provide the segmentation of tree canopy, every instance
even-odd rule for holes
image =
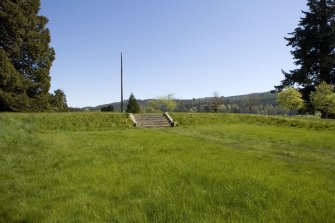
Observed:
[[[324,112],[327,119],[330,113],[335,113],[335,97],[334,88],[332,85],[325,83],[327,82],[323,82],[318,86],[316,87],[316,91],[311,93],[311,100],[313,107],[317,110]]]
[[[54,93],[50,95],[50,104],[52,108],[53,111],[60,112],[67,112],[69,110],[68,107],[66,99],[66,96],[63,90],[58,89],[54,91]]]
[[[303,101],[301,93],[297,90],[291,87],[288,87],[278,94],[277,102],[281,105],[283,109],[288,110],[289,110],[289,114],[291,115],[293,110],[297,110],[303,108],[304,104],[304,99]]]
[[[162,112],[172,111],[176,108],[177,104],[175,101],[174,96],[174,94],[168,94],[167,96],[159,97],[155,99],[149,101],[148,104],[149,110],[156,111],[164,111]]]
[[[294,63],[297,67],[297,68],[288,72],[283,71],[285,78],[276,89],[281,90],[287,86],[299,86],[305,100],[309,102],[309,96],[311,91],[315,90],[315,87],[323,81],[331,84],[335,84],[335,4],[335,0],[308,0],[309,11],[303,12],[304,16],[300,21],[298,27],[290,34],[290,37],[284,38],[288,41],[287,45],[293,48],[291,52],[295,61]]]
[[[50,35],[49,31],[46,27],[48,20],[46,17],[38,15],[40,8],[40,0],[31,0],[27,1],[19,0],[0,0],[0,55],[1,59],[0,68],[0,75],[1,79],[0,88],[0,109],[3,111],[43,111],[49,109],[49,101],[50,77],[49,73],[52,63],[55,58],[55,54],[54,49],[49,47],[50,39]]]
[[[7,56],[5,51],[2,49],[0,49],[0,111],[19,111],[26,110],[29,105],[29,99],[26,93],[26,89],[25,82],[23,77],[14,67]]]

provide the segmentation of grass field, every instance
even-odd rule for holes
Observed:
[[[145,129],[133,128],[124,114],[90,113],[42,114],[15,114],[1,113],[0,118],[0,222],[335,222],[335,122],[315,119],[223,114],[190,114],[176,113],[172,115],[179,124],[177,128],[161,129]]]

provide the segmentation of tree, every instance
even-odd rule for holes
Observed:
[[[101,108],[101,112],[114,112],[115,109],[114,109],[113,105],[108,105],[110,106],[102,107]]]
[[[239,105],[237,104],[232,104],[231,107],[232,112],[235,113],[241,113],[241,110]]]
[[[297,110],[303,108],[304,104],[304,100],[302,99],[302,95],[298,90],[291,87],[286,87],[285,89],[278,94],[277,102],[279,103],[284,110],[288,110],[291,117],[291,115],[293,110]]]
[[[298,68],[287,72],[283,71],[285,78],[279,86],[275,86],[276,89],[280,91],[287,86],[292,86],[296,85],[300,87],[304,99],[309,103],[309,96],[311,91],[315,90],[315,87],[323,81],[331,84],[335,84],[335,12],[335,4],[334,0],[308,0],[309,11],[304,13],[305,17],[301,19],[299,24],[295,31],[289,34],[292,36],[285,38],[289,43],[286,45],[293,47],[291,53],[295,61],[294,64],[298,66]]]
[[[156,111],[162,111],[164,112],[169,111],[173,111],[176,107],[177,105],[174,99],[174,95],[172,94],[168,94],[167,96],[159,97],[156,99],[151,100],[148,102],[148,106],[152,108]]]
[[[134,95],[133,94],[132,92],[128,100],[128,104],[127,107],[126,112],[131,113],[139,113],[140,111],[140,109],[137,101]]]
[[[46,17],[40,16],[38,14],[40,7],[40,0],[19,1],[15,0],[0,0],[0,41],[1,59],[5,58],[1,64],[1,76],[10,76],[12,81],[2,82],[1,91],[7,94],[2,93],[1,100],[1,110],[24,111],[43,111],[49,109],[49,98],[50,78],[49,74],[50,68],[55,57],[54,49],[49,47],[50,39],[50,35],[49,30],[45,27],[48,21]],[[17,99],[19,98],[24,98],[24,103]],[[10,73],[2,73],[9,69]]]
[[[227,113],[231,113],[232,107],[230,104],[227,104],[226,107],[226,111]]]
[[[211,112],[216,113],[219,111],[219,108],[222,103],[223,105],[223,101],[218,92],[215,92],[212,98],[211,98],[209,107]]]
[[[326,83],[327,82],[323,82],[318,86],[317,85],[316,90],[315,92],[311,92],[311,102],[313,106],[316,110],[319,110],[325,113],[325,117],[328,118],[329,113],[335,113],[335,99],[334,86],[331,85]]]
[[[276,114],[276,112],[274,106],[271,104],[267,104],[264,109],[265,114],[268,115],[272,115]]]
[[[2,49],[0,49],[0,111],[24,111],[29,109],[29,99],[26,93],[26,88],[24,82],[25,82],[22,75],[16,71],[12,64],[7,56],[6,52]]]
[[[221,104],[218,108],[218,112],[226,113],[227,111],[226,106],[223,104]]]
[[[68,107],[66,99],[66,95],[65,94],[62,90],[58,89],[54,91],[54,94],[50,94],[50,104],[52,108],[53,111],[62,112],[67,112],[69,110]]]
[[[246,97],[244,105],[247,109],[247,113],[253,113],[253,110],[256,110],[252,108],[254,108],[258,103],[258,99],[257,96],[253,95],[250,95],[246,96]]]

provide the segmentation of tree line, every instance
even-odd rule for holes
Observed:
[[[196,112],[229,113],[265,114],[266,115],[286,115],[304,114],[304,111],[306,104],[301,94],[296,88],[289,87],[278,93],[261,93],[246,95],[226,97],[221,96],[217,93],[214,93],[213,97],[185,100],[175,99],[172,94],[165,96],[147,100],[136,100],[134,94],[131,94],[127,102],[127,112],[135,113],[144,112],[163,112],[167,111],[180,112]],[[310,100],[313,106],[313,114],[316,112],[324,112],[327,119],[331,113],[335,113],[335,95],[333,86],[324,82],[317,86],[315,91],[311,92],[311,96]],[[106,106],[99,106],[89,110],[98,112],[99,108],[102,112],[111,111],[109,112],[118,111],[118,103],[114,103]]]
[[[145,112],[162,112],[166,111],[181,112],[210,112],[233,113],[267,114],[269,115],[286,114],[287,112],[281,108],[276,100],[277,98],[277,93],[265,92],[267,93],[258,93],[247,95],[225,97],[217,95],[217,94],[212,97],[194,99],[177,99],[171,94],[164,96],[160,96],[153,99],[140,100],[136,100],[135,96],[132,93],[129,99],[124,102],[127,104],[137,104],[139,109],[136,111]],[[82,111],[106,111],[106,108],[113,107],[113,111],[120,111],[120,103],[116,102],[111,104],[87,108],[83,108]],[[79,111],[78,108],[72,111]]]

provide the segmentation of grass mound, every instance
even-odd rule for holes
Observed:
[[[257,115],[243,114],[234,114],[212,113],[171,113],[173,119],[183,126],[200,125],[206,125],[229,124],[246,123],[250,124],[265,125],[271,125],[285,127],[290,127],[309,128],[319,130],[323,129],[328,130],[335,130],[335,120],[324,120],[313,118],[296,117],[274,116]]]
[[[123,128],[132,126],[131,122],[126,114],[118,113],[95,113],[91,112],[85,113],[81,112],[82,113],[26,113],[12,114],[8,113],[0,114],[0,118],[4,119],[9,118],[19,121],[25,125],[34,125],[36,130],[54,130],[77,131],[86,131],[91,130],[98,131],[107,130],[113,128]]]

